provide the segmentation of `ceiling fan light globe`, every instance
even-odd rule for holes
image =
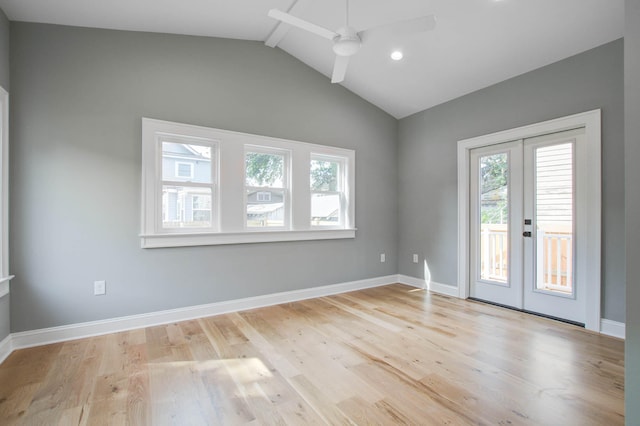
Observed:
[[[361,44],[360,39],[356,37],[357,38],[342,38],[335,41],[333,46],[333,50],[336,55],[343,56],[351,56],[358,52]]]

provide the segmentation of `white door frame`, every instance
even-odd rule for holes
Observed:
[[[585,127],[585,141],[587,149],[586,162],[588,193],[586,207],[580,212],[581,218],[586,225],[587,257],[583,270],[577,270],[576,274],[587,278],[585,328],[600,332],[601,306],[601,157],[601,109],[595,110],[477,137],[458,141],[457,153],[458,165],[458,296],[464,299],[469,298],[469,249],[470,245],[469,224],[470,201],[469,186],[470,149],[513,141],[581,127]]]

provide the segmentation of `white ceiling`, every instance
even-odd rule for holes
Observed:
[[[358,30],[403,19],[432,14],[437,18],[436,30],[398,40],[369,39],[351,60],[343,86],[398,118],[408,115],[622,37],[624,26],[624,0],[351,0],[350,24]],[[265,41],[278,23],[266,15],[270,8],[289,10],[295,0],[1,0],[0,6],[11,20],[115,29],[195,35]],[[334,57],[331,48],[331,42],[293,27],[277,46],[327,76],[331,75]],[[333,30],[345,24],[345,0],[298,0],[293,11],[301,18]],[[396,63],[388,57],[392,48],[402,48],[406,58]]]

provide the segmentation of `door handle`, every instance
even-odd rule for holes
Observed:
[[[523,232],[523,237],[531,237],[532,235],[531,231],[527,231]]]

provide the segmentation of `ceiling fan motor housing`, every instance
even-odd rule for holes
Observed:
[[[354,28],[347,27],[343,27],[345,28],[340,28],[337,32],[339,35],[334,39],[333,50],[336,55],[343,56],[351,56],[358,52],[361,45],[361,40],[358,35]]]

